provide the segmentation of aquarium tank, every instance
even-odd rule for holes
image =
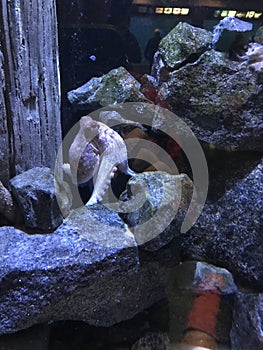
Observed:
[[[263,163],[263,3],[259,0],[197,0],[23,0],[9,0],[0,4],[0,330],[0,350],[242,350],[263,348],[263,235],[262,225]]]

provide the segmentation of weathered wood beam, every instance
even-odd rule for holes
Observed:
[[[6,84],[5,81],[5,76],[3,66],[4,62],[3,61],[3,54],[0,50],[0,181],[7,185],[10,175],[10,165],[11,153],[12,151],[9,144],[10,140],[7,123],[7,117],[5,95]]]
[[[57,27],[56,4],[55,0],[1,0],[0,22],[2,26],[1,46],[3,51],[4,61],[3,67],[5,79],[5,88],[3,92],[5,105],[1,110],[2,122],[5,126],[4,136],[0,135],[2,142],[6,139],[11,149],[7,150],[10,154],[10,162],[11,176],[15,175],[36,166],[44,166],[53,167],[56,157],[56,152],[61,142],[60,98]],[[5,176],[0,171],[0,179]],[[4,165],[1,160],[0,168]]]

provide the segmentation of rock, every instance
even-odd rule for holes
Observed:
[[[196,63],[192,64],[187,64],[178,70],[170,73],[170,81],[161,85],[159,93],[168,103],[172,111],[185,121],[192,129],[199,140],[212,144],[221,149],[229,148],[233,150],[245,150],[262,151],[263,147],[262,139],[263,133],[262,113],[263,101],[262,85],[260,74],[246,64],[241,65],[240,62],[232,61],[219,52],[211,50],[204,53]]]
[[[194,288],[200,289],[203,291],[207,291],[217,289],[220,293],[222,295],[234,294],[237,290],[236,286],[234,282],[231,274],[227,269],[221,268],[202,262],[197,262],[196,267],[193,284]]]
[[[63,222],[63,218],[58,205],[55,193],[55,182],[53,174],[49,168],[43,167],[36,167],[20,174],[11,179],[10,182],[12,191],[18,202],[21,208],[25,223],[30,228],[50,231],[58,227]]]
[[[150,86],[156,89],[158,88],[158,85],[156,79],[151,75],[145,73],[145,75],[144,73],[140,79],[141,84],[142,86],[142,90],[145,87]]]
[[[73,320],[86,322],[91,325],[107,327],[132,317],[141,311],[166,297],[165,285],[159,272],[160,260],[158,256],[153,263],[148,260],[139,260],[137,246],[127,227],[117,214],[100,205],[85,207],[74,210],[60,227],[54,232],[50,234],[40,234],[30,235],[11,227],[0,227],[0,286],[1,290],[0,301],[0,334],[12,333],[29,327],[35,324],[63,320]],[[168,258],[170,266],[175,254],[173,250],[173,255],[165,253]]]
[[[189,259],[202,260],[227,269],[232,273],[236,281],[246,283],[252,288],[258,288],[263,291],[263,273],[262,269],[263,249],[262,220],[262,197],[263,163],[259,163],[257,167],[249,174],[245,177],[237,182],[215,203],[207,203],[195,225],[186,233],[182,237],[182,253],[183,257]],[[243,168],[247,165],[243,163]]]
[[[243,64],[247,65],[247,67],[259,73],[263,71],[263,46],[262,44],[254,43],[250,43],[248,46],[248,48],[244,56],[242,56],[242,59],[246,61]]]
[[[161,55],[159,51],[155,54],[154,58],[154,62],[152,66],[153,71],[151,72],[152,76],[146,74],[142,76],[140,80],[141,82],[141,90],[142,92],[148,100],[153,102],[154,104],[162,107],[167,108],[167,104],[166,101],[160,98],[161,97],[158,93],[158,89],[159,85],[163,82],[169,81],[170,77],[170,72],[165,66],[161,57]]]
[[[215,49],[220,50],[220,45],[217,44],[224,39],[224,32],[226,31],[228,35],[228,40],[224,43],[223,47],[223,51],[227,52],[234,43],[235,40],[240,33],[250,31],[253,29],[253,24],[249,22],[241,20],[234,16],[227,16],[222,19],[214,26],[213,33],[212,48],[217,48]],[[232,36],[232,41],[230,40]],[[233,35],[229,35],[229,34],[233,34]]]
[[[241,293],[241,292],[236,295],[236,298],[233,315],[233,323],[231,333],[231,349],[236,350],[259,349],[263,348],[263,294]]]
[[[137,243],[147,250],[155,251],[168,244],[174,237],[179,236],[183,217],[182,210],[187,208],[190,202],[192,193],[192,182],[186,174],[176,175],[171,175],[164,172],[159,171],[155,172],[147,172],[139,174],[130,179],[127,185],[127,191],[122,196],[122,198],[129,201],[124,203],[128,214],[124,215],[126,221],[130,227],[135,237]]]
[[[155,80],[157,84],[157,86],[162,85],[160,84],[169,80],[169,76],[170,70],[165,64],[162,53],[159,51],[157,51],[154,56],[153,61],[153,63],[151,69],[151,74]]]
[[[110,127],[113,126],[116,128],[116,126],[129,127],[138,127],[142,128],[142,125],[139,123],[135,121],[123,118],[119,113],[114,110],[101,110],[98,117],[99,121],[105,124]]]
[[[166,66],[172,69],[178,68],[182,63],[186,61],[192,61],[193,57],[194,60],[210,47],[212,42],[213,34],[207,30],[192,26],[186,22],[179,22],[161,41],[159,45],[159,51],[160,51]]]
[[[254,42],[257,43],[262,44],[263,46],[263,26],[260,26],[257,30],[254,36]]]
[[[157,106],[152,103],[147,96],[147,102],[134,102],[116,103],[116,104],[104,107],[90,113],[88,114],[94,119],[100,121],[113,128],[118,130],[118,126],[128,127],[132,127],[137,126],[143,129],[142,125],[151,126],[155,114],[159,112]]]
[[[89,107],[96,107],[96,108],[124,102],[146,102],[147,100],[144,95],[140,91],[140,84],[124,67],[119,67],[100,77],[94,77],[85,84],[75,90],[69,91],[67,95],[70,102],[78,107],[78,109],[85,109]]]
[[[170,341],[167,334],[166,333],[156,332],[150,332],[146,334],[141,338],[133,345],[131,350],[172,350],[171,346]]]
[[[64,321],[53,323],[51,326],[50,335],[49,350],[68,349],[75,349],[110,350],[130,350],[132,345],[144,334],[147,332],[155,331],[160,329],[163,333],[169,328],[168,309],[168,300],[164,299],[145,310],[141,312],[131,319],[119,323],[110,327],[100,327],[90,326],[86,323],[77,321]]]
[[[11,223],[14,223],[16,218],[17,213],[18,215],[18,210],[14,202],[11,194],[4,186],[0,180],[0,214],[4,215]]]

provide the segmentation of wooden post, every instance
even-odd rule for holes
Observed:
[[[0,87],[0,170],[0,179],[5,183],[6,179],[36,166],[47,166],[53,168],[56,158],[56,154],[61,142],[60,99],[59,71],[58,62],[58,44],[56,6],[56,0],[2,0],[0,7],[1,43],[3,54],[0,58],[0,67],[4,70],[0,74],[0,79],[2,83]]]
[[[5,96],[5,77],[3,67],[3,55],[0,50],[0,180],[6,185],[10,176],[9,172],[9,168],[10,152],[11,152],[9,142],[9,135],[7,125],[6,113]]]

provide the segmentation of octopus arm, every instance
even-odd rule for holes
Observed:
[[[116,170],[115,164],[110,161],[108,157],[103,157],[100,163],[98,171],[94,178],[94,188],[91,196],[89,200],[86,204],[86,205],[90,205],[95,204],[101,201],[106,192],[110,185],[112,176],[114,175],[114,171]]]

